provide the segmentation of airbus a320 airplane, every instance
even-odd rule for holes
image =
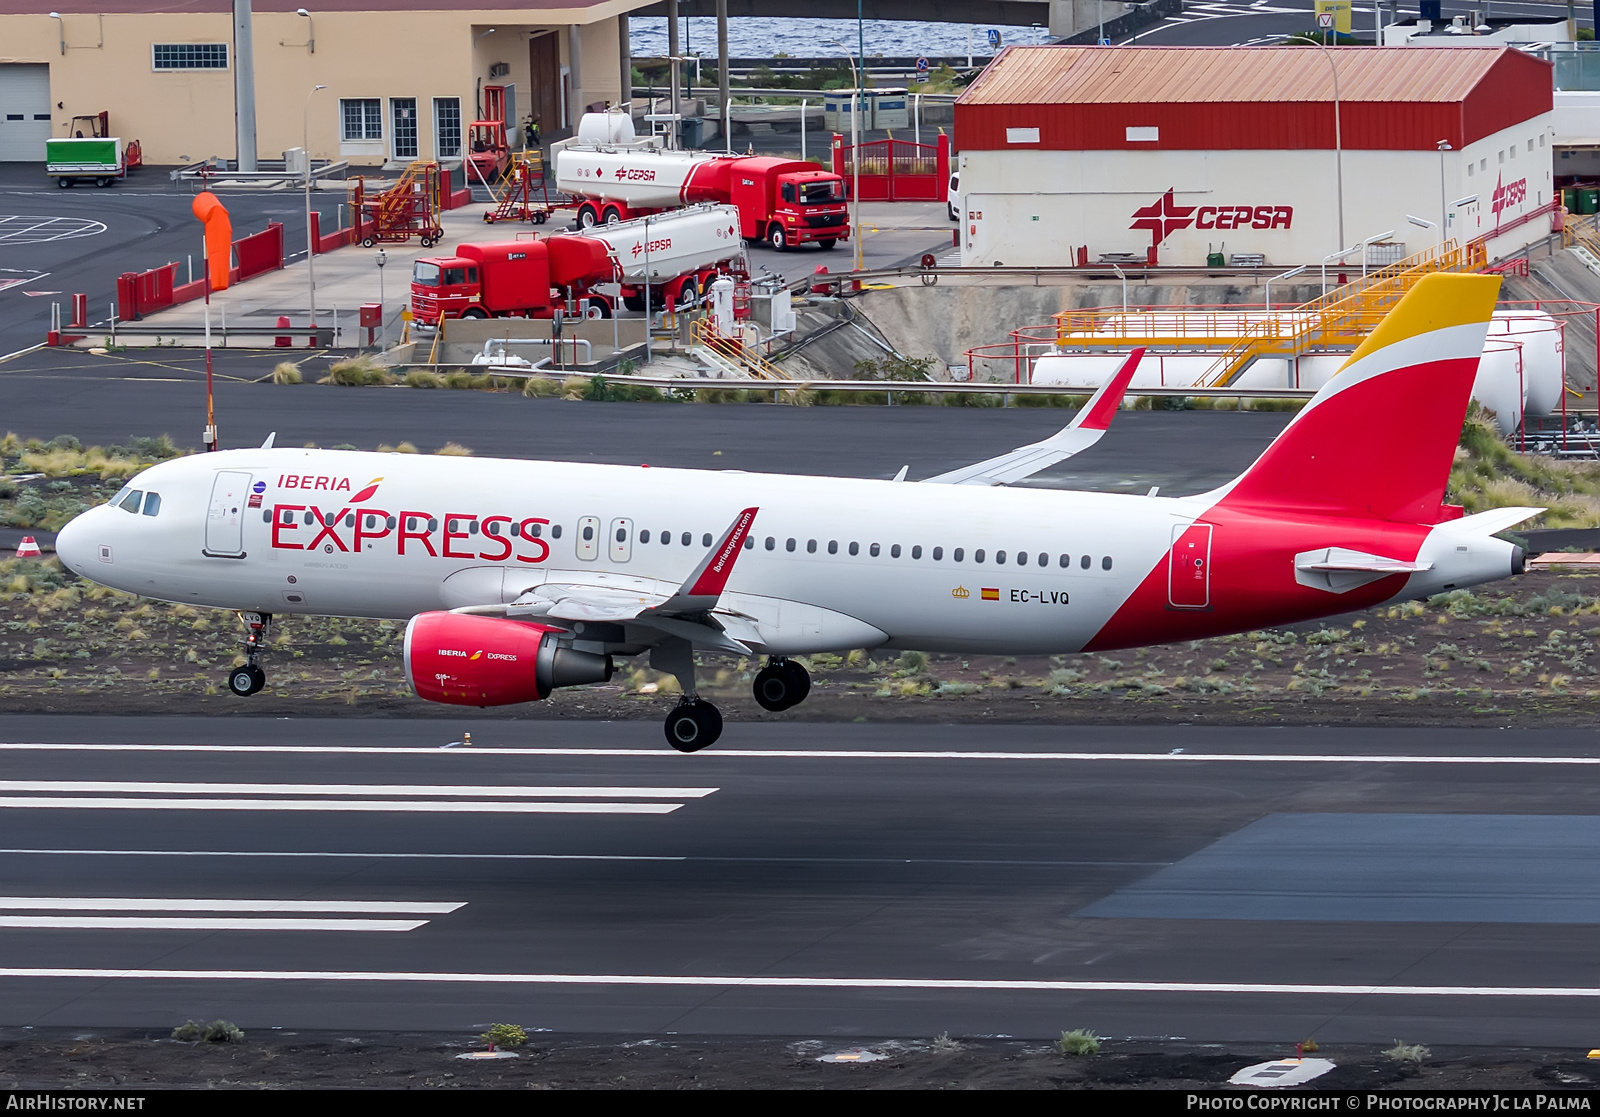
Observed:
[[[486,707],[544,699],[554,688],[608,680],[615,658],[648,653],[652,668],[677,676],[683,695],[664,725],[671,746],[690,753],[718,739],[722,716],[695,692],[695,651],[769,657],[753,684],[758,703],[776,711],[804,701],[810,680],[791,656],[869,648],[1002,654],[1054,654],[1190,640],[1333,615],[1520,573],[1523,552],[1493,535],[1541,510],[1511,507],[1469,516],[1442,499],[1500,279],[1490,276],[1436,275],[1422,279],[1245,473],[1214,491],[1179,499],[1004,487],[1091,445],[1105,429],[1137,363],[1136,353],[1065,430],[1039,444],[918,483],[766,474],[289,449],[266,447],[184,457],[145,470],[109,503],[78,516],[58,536],[59,557],[80,576],[146,597],[239,610],[246,625],[246,665],[231,673],[230,689],[247,696],[265,685],[260,660],[274,613],[406,618],[404,668],[417,694],[437,702]]]

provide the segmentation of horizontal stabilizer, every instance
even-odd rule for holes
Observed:
[[[1432,564],[1396,559],[1340,547],[1330,547],[1300,553],[1295,556],[1296,581],[1302,585],[1335,593],[1343,593],[1391,575],[1416,573],[1432,569]]]
[[[1142,347],[1134,350],[1113,376],[1102,385],[1068,425],[1050,438],[1018,448],[1005,454],[927,479],[922,483],[983,485],[990,486],[1013,483],[1046,469],[1094,445],[1105,433],[1145,352]]]

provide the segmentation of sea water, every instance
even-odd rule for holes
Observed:
[[[999,31],[1001,46],[1050,42],[1048,28],[884,20],[865,20],[861,25],[865,56],[905,57],[922,55],[939,57],[962,56],[970,50],[975,60],[995,54],[988,37],[989,30]],[[738,17],[729,19],[729,55],[734,58],[771,58],[783,53],[791,57],[816,58],[833,56],[854,55],[859,47],[856,20],[761,17]],[[637,58],[662,57],[667,51],[667,20],[663,17],[631,16],[629,21],[631,54]],[[717,54],[716,21],[713,17],[680,18],[680,50],[686,55],[696,53],[714,60]]]

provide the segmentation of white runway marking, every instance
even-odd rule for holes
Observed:
[[[84,218],[52,216],[0,215],[0,245],[34,244],[87,237],[106,232],[107,226],[102,222]]]
[[[551,814],[633,814],[664,815],[680,809],[681,803],[533,802],[319,799],[119,798],[92,797],[0,796],[0,808],[27,809],[156,810],[348,812]]]
[[[1359,764],[1569,766],[1600,766],[1600,756],[1501,756],[1388,754],[1143,752],[1112,751],[1048,752],[954,750],[714,749],[700,755],[705,762],[716,759],[939,760],[1101,762]],[[411,756],[492,757],[655,758],[683,762],[682,754],[663,748],[503,748],[444,749],[436,747],[381,746],[234,745],[55,743],[0,743],[0,751],[26,751],[261,754]]]
[[[250,917],[244,918],[214,917],[81,916],[18,916],[0,915],[0,929],[105,930],[266,931],[315,931],[403,933],[427,925],[428,920],[305,918]]]
[[[612,855],[556,854],[387,852],[150,850],[104,849],[43,849],[16,848],[0,850],[0,855],[191,857],[388,859],[503,860],[612,861],[664,861],[679,862],[691,859],[682,855]],[[1170,862],[1158,862],[1151,865],[1166,865]]]
[[[0,910],[172,911],[248,912],[350,914],[448,914],[466,906],[464,902],[342,901],[96,897],[0,897]]]
[[[127,794],[215,794],[349,796],[418,796],[495,798],[636,798],[647,799],[704,798],[719,789],[708,787],[535,786],[449,785],[238,783],[201,782],[0,780],[0,792],[122,793]]]
[[[1600,998],[1600,987],[1459,986],[1190,982],[1003,980],[955,979],[589,974],[461,973],[434,972],[218,970],[10,967],[0,969],[0,978],[216,981],[318,981],[348,983],[381,983],[599,986],[734,987],[796,989],[838,989],[1006,992],[1032,991],[1076,993],[1090,992],[1328,996],[1351,997],[1386,996],[1513,998]]]

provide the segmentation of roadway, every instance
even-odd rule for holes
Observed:
[[[1052,1037],[1070,1026],[1147,1039],[1358,1042],[1569,1046],[1591,1040],[1600,917],[1600,799],[1591,733],[1403,730],[737,725],[709,752],[683,758],[662,746],[656,723],[473,721],[470,750],[442,722],[10,717],[0,747],[8,782],[0,786],[0,1025],[166,1028],[186,1017],[226,1017],[250,1029],[476,1030],[492,1019],[563,1032]]]
[[[1071,412],[1056,409],[919,406],[788,407],[767,404],[587,403],[473,391],[281,386],[258,382],[286,352],[214,352],[218,425],[224,447],[257,445],[275,431],[278,445],[351,446],[365,450],[408,440],[427,452],[454,440],[480,455],[888,478],[907,464],[914,480],[1046,437],[1068,422]],[[81,350],[40,351],[0,364],[0,430],[43,439],[70,432],[87,444],[124,443],[130,436],[170,434],[181,447],[198,448],[204,423],[203,352],[164,349],[101,357]],[[1202,490],[1236,476],[1286,424],[1285,413],[1132,411],[1122,413],[1095,449],[1035,478],[1038,484],[1139,492],[1160,484],[1169,495]],[[317,356],[304,365],[308,381],[324,372],[327,360]]]

